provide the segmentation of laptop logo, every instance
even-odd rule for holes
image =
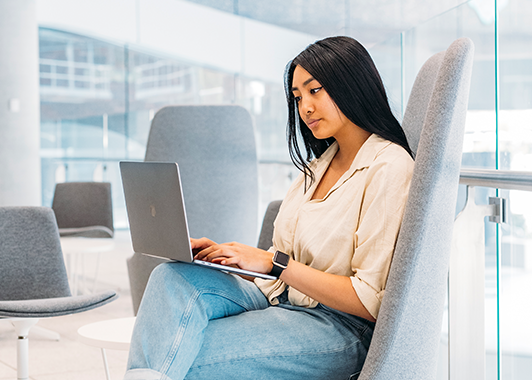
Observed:
[[[156,210],[154,205],[150,205],[150,209],[152,217],[155,217],[156,215]]]

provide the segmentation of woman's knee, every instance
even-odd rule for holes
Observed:
[[[177,262],[169,262],[167,263],[163,263],[154,268],[150,275],[150,281],[164,281],[169,279],[173,281],[177,277],[182,277],[194,266],[189,264]]]
[[[143,298],[146,296],[160,298],[165,292],[173,293],[176,287],[182,288],[184,283],[186,282],[182,277],[187,270],[186,265],[182,265],[181,263],[171,262],[167,263],[162,263],[152,270],[148,280]],[[183,268],[178,268],[179,264],[183,266]]]
[[[197,265],[180,262],[170,262],[161,264],[155,268],[150,276],[149,283],[152,286],[170,288],[174,289],[177,288],[181,290],[188,287],[201,291],[218,290],[226,288],[231,288],[235,287],[235,278],[222,272]]]
[[[172,272],[172,265],[176,263],[170,262],[166,262],[168,263],[162,263],[155,267],[152,271],[150,277],[159,277],[163,276],[163,277],[169,273]]]

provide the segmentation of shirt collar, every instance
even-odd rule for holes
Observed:
[[[384,148],[392,143],[373,133],[363,144],[357,153],[350,167],[330,190],[325,199],[334,191],[350,178],[351,178],[356,171],[361,170],[370,166],[377,156]],[[322,155],[319,159],[313,161],[311,167],[315,174],[315,181],[309,190],[309,194],[313,194],[317,185],[321,180],[330,163],[338,150],[338,143],[334,142]]]
[[[375,159],[379,152],[391,143],[390,141],[386,140],[375,134],[371,134],[361,147],[357,153],[350,168],[347,172],[352,172],[370,166]],[[338,143],[335,141],[322,155],[319,159],[315,160],[315,164],[312,168],[321,172],[322,168],[327,169],[338,150]]]
[[[369,167],[376,158],[379,153],[386,147],[392,143],[373,133],[365,142],[360,149],[355,157],[351,166],[348,171],[353,171]]]

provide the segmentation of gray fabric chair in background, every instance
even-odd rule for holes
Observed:
[[[473,60],[473,45],[470,39],[462,38],[452,43],[447,50],[431,57],[420,70],[413,87],[403,121],[403,125],[411,146],[416,152],[416,161],[409,196],[380,311],[370,349],[359,380],[402,380],[406,379],[425,380],[435,379],[447,283],[453,225],[457,195],[468,99]]]
[[[95,239],[89,242],[85,241],[85,246],[91,244],[96,245],[90,249],[92,254],[97,254],[97,262],[91,289],[87,289],[87,276],[86,276],[83,256],[85,252],[80,240],[78,245],[72,250],[72,241],[63,246],[63,252],[67,260],[69,276],[71,278],[72,290],[75,294],[83,290],[94,291],[96,286],[99,270],[101,253],[112,250],[114,246],[111,240],[114,236],[113,213],[111,184],[107,182],[66,182],[56,184],[52,204],[52,208],[55,214],[61,237],[69,239],[86,238]],[[111,239],[104,242],[97,242],[102,239]],[[75,273],[81,267],[82,273]]]
[[[280,208],[282,200],[277,200],[270,202],[265,213],[262,224],[257,245],[257,247],[264,250],[268,250],[272,246],[272,242],[274,226],[274,222]]]
[[[52,209],[43,207],[0,207],[0,318],[8,318],[14,324],[18,338],[18,363],[17,367],[18,379],[28,379],[28,332],[38,319],[77,313],[90,310],[113,301],[117,296],[113,290],[82,296],[71,297],[55,216]]]
[[[217,242],[238,241],[242,243],[252,245],[256,243],[258,216],[258,166],[254,130],[250,114],[243,107],[231,105],[217,106],[174,106],[164,107],[156,113],[151,125],[146,152],[145,161],[156,161],[177,162],[180,169],[190,235],[194,237],[207,237]],[[136,313],[150,273],[162,260],[135,253],[128,261],[128,268],[134,312]]]
[[[111,189],[111,184],[106,182],[68,182],[56,184],[52,205],[58,224],[60,236],[71,236],[101,238],[112,238],[114,234],[112,202]]]

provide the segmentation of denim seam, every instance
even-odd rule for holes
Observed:
[[[363,337],[370,328],[367,326],[365,326],[360,333],[361,337]]]
[[[193,295],[188,302],[184,313],[181,319],[179,328],[173,343],[169,352],[161,368],[160,372],[166,375],[170,367],[173,362],[181,344],[194,307],[193,307],[202,292],[196,291]]]
[[[249,304],[242,302],[238,299],[231,297],[228,293],[214,289],[196,291],[189,300],[186,308],[181,319],[179,328],[171,348],[164,361],[160,371],[162,374],[166,374],[174,361],[184,336],[193,310],[198,300],[202,295],[210,294],[223,297],[238,305],[246,310],[250,310]],[[261,306],[255,304],[252,306]]]

